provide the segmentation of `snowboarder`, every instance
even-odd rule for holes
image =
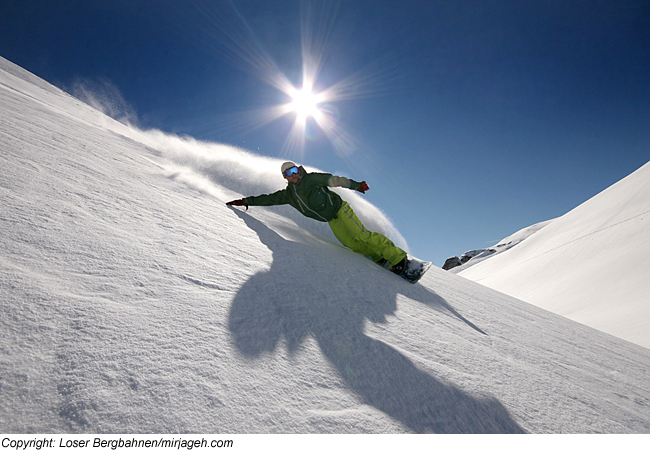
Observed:
[[[289,204],[306,216],[315,220],[328,223],[337,239],[345,246],[356,252],[370,257],[374,262],[414,283],[428,267],[418,260],[409,260],[406,253],[383,235],[366,229],[347,202],[341,199],[339,195],[330,191],[328,187],[343,187],[365,193],[369,188],[365,181],[360,182],[326,173],[308,173],[303,167],[291,162],[284,162],[281,167],[282,174],[288,184],[287,188],[275,192],[231,201],[225,204],[232,206],[267,206]],[[419,265],[409,266],[410,261],[415,264]]]

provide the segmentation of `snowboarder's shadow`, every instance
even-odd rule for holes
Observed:
[[[376,290],[376,279],[363,280],[370,268],[363,266],[356,272],[337,263],[345,254],[333,247],[331,253],[325,248],[299,242],[288,241],[259,221],[247,214],[235,211],[273,253],[273,262],[270,270],[256,274],[245,283],[235,297],[229,314],[229,327],[236,346],[241,353],[250,358],[275,350],[283,337],[290,353],[295,352],[309,335],[316,340],[323,353],[351,389],[364,401],[399,421],[415,433],[520,433],[524,432],[510,416],[502,404],[495,399],[474,397],[420,370],[407,358],[389,345],[365,335],[363,331],[364,318],[378,323],[396,310],[397,292],[392,288],[400,286],[387,284],[384,292]],[[368,294],[372,294],[375,300],[368,300]],[[398,278],[387,274],[386,278]]]

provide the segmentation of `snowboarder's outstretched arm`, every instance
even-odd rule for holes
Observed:
[[[244,206],[248,209],[249,206],[268,206],[288,204],[289,202],[286,189],[284,189],[271,194],[265,194],[257,196],[248,197],[241,199],[231,201],[226,203],[229,206]]]
[[[241,199],[245,205],[256,206],[269,206],[289,204],[290,200],[287,189],[285,189],[269,194],[264,194],[256,196],[252,196]]]
[[[360,183],[345,177],[330,175],[327,185],[330,187],[341,187],[359,191],[364,194],[366,190],[370,189],[365,181],[360,182]]]

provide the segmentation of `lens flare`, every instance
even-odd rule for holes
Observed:
[[[209,43],[210,48],[237,66],[250,72],[269,85],[284,93],[287,97],[286,103],[228,116],[223,122],[224,127],[250,131],[292,114],[295,118],[284,144],[283,155],[304,154],[306,139],[312,140],[316,137],[326,137],[339,156],[348,156],[359,148],[358,140],[341,125],[341,113],[332,104],[338,101],[357,99],[382,94],[395,88],[398,73],[396,65],[385,60],[376,62],[324,89],[316,89],[318,76],[323,68],[327,45],[332,36],[340,2],[301,2],[300,18],[302,69],[302,88],[297,88],[281,70],[257,37],[253,29],[231,0],[224,3],[205,3],[198,0],[188,0],[213,24],[210,33],[215,41],[223,41],[218,46],[215,42]],[[214,32],[220,32],[221,40]],[[226,3],[229,7],[223,8]]]

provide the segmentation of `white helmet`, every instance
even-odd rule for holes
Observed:
[[[283,163],[281,167],[281,172],[284,174],[285,171],[296,166],[297,165],[293,162],[289,161],[284,163]]]

